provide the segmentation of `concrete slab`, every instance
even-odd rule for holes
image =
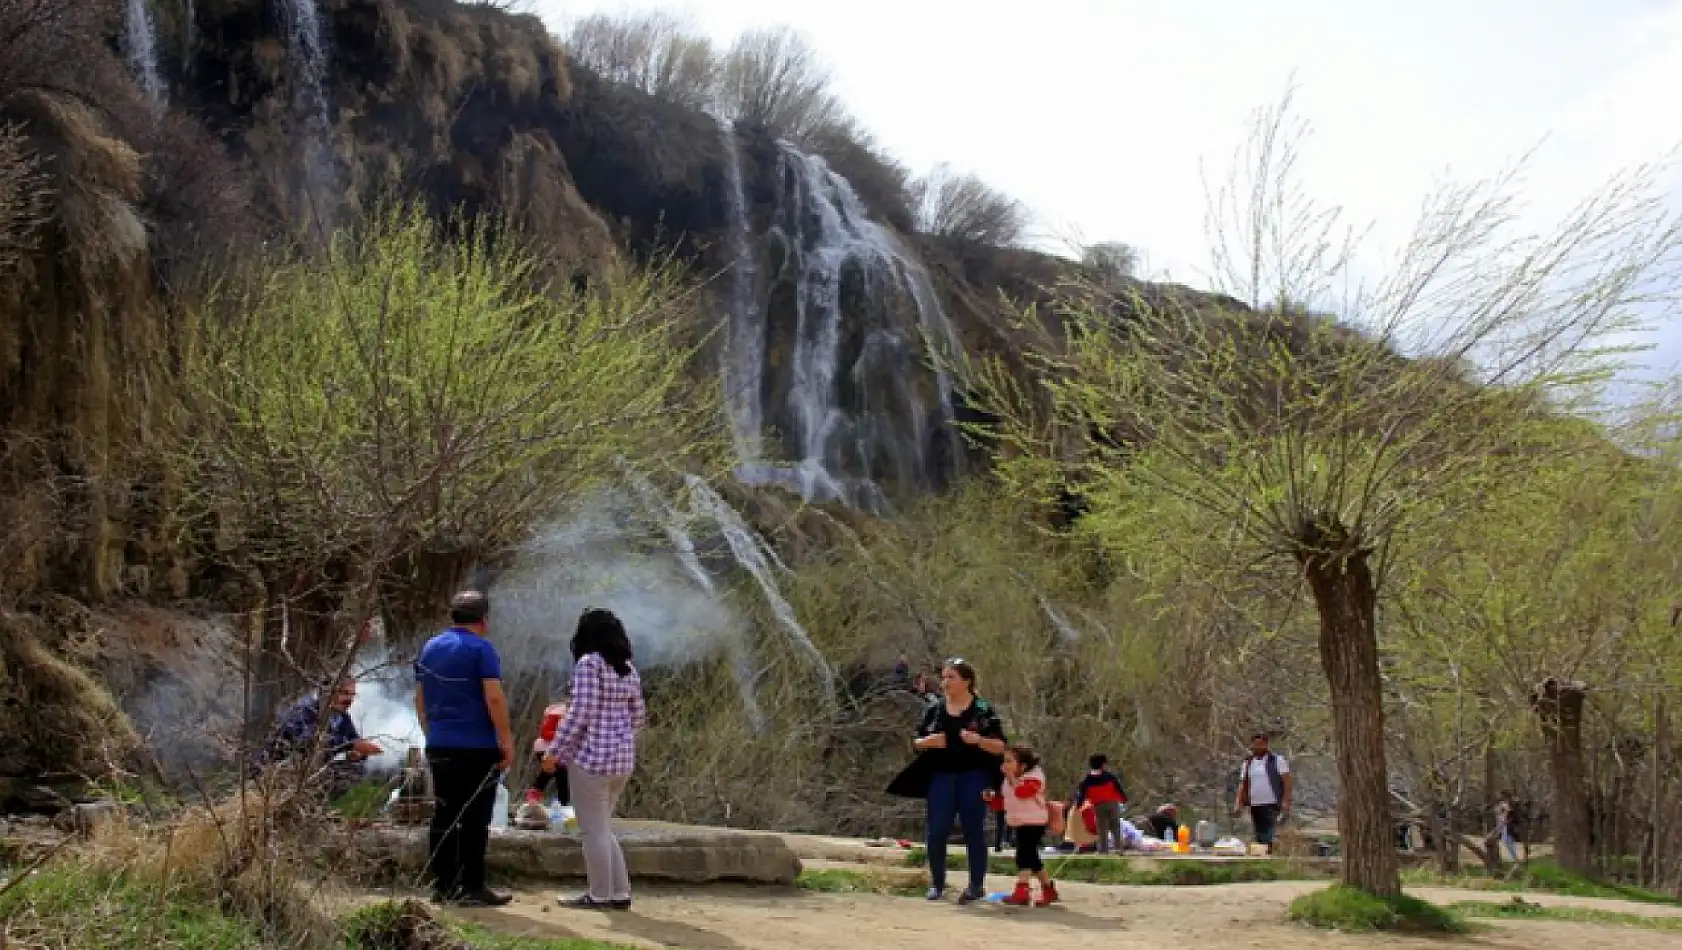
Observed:
[[[722,882],[792,885],[801,871],[801,861],[779,836],[654,822],[617,822],[616,826],[631,877],[638,880],[690,884]],[[576,880],[586,875],[581,839],[577,832],[509,830],[492,832],[487,854],[487,868],[493,872],[535,881]],[[363,858],[392,863],[405,870],[418,872],[425,860],[428,829],[414,826],[373,826],[357,834],[355,848]]]

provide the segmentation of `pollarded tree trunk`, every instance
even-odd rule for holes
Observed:
[[[1585,683],[1563,682],[1551,677],[1541,683],[1532,694],[1532,703],[1548,746],[1550,770],[1554,794],[1553,831],[1556,861],[1562,868],[1585,875],[1592,874],[1590,819],[1581,731],[1586,692]]]
[[[1342,850],[1342,882],[1376,895],[1397,895],[1401,890],[1391,824],[1382,693],[1375,624],[1376,591],[1366,551],[1340,556],[1324,552],[1341,550],[1343,545],[1325,543],[1342,539],[1315,538],[1298,556],[1320,618],[1319,648],[1333,704],[1333,726],[1341,791],[1338,808]]]

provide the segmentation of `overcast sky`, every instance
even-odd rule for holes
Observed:
[[[894,156],[918,172],[942,161],[978,175],[1033,209],[1043,240],[1125,241],[1142,249],[1150,273],[1198,285],[1206,271],[1204,168],[1224,173],[1252,110],[1276,100],[1295,77],[1298,112],[1315,126],[1304,168],[1315,195],[1343,206],[1352,221],[1373,222],[1380,246],[1397,239],[1435,179],[1482,177],[1539,144],[1529,178],[1536,215],[1560,210],[1620,168],[1660,157],[1682,139],[1682,0],[1415,0],[1407,4],[1322,0],[829,0],[690,0],[655,4],[608,0],[531,0],[532,7],[560,30],[578,15],[658,7],[687,17],[723,43],[749,26],[789,25],[801,31],[825,58],[850,109]],[[1682,319],[1651,334],[1660,349],[1645,360],[1669,373],[1682,364]],[[1676,178],[1669,198],[1682,208],[1682,178]]]

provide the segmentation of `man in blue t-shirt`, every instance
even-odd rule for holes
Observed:
[[[514,749],[499,656],[487,638],[488,598],[482,591],[464,590],[451,597],[450,628],[428,641],[415,662],[417,715],[425,731],[427,760],[434,779],[435,807],[430,829],[428,866],[434,877],[433,900],[467,906],[502,906],[512,898],[492,892],[485,886],[485,854],[500,773],[512,768]]]

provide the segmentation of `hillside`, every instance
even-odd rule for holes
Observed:
[[[844,542],[832,519],[911,503],[985,461],[957,437],[953,422],[972,413],[924,346],[1008,353],[1012,334],[1000,297],[1040,298],[1067,266],[1037,253],[910,234],[903,173],[854,142],[835,142],[824,156],[794,150],[763,125],[727,129],[707,115],[576,70],[537,19],[444,0],[324,0],[316,7],[322,43],[300,42],[302,4],[222,0],[150,7],[155,81],[136,65],[133,11],[111,2],[72,9],[44,1],[9,5],[0,104],[7,296],[0,302],[0,418],[8,572],[0,592],[15,613],[8,651],[34,637],[99,669],[148,730],[165,724],[141,699],[159,676],[195,707],[226,705],[196,661],[149,646],[137,681],[133,641],[148,641],[147,623],[86,612],[133,601],[223,614],[274,603],[278,580],[252,568],[215,526],[187,513],[184,457],[193,436],[176,391],[202,300],[266,247],[356,222],[383,202],[420,202],[445,222],[493,215],[519,231],[549,278],[583,289],[624,261],[676,256],[710,303],[691,309],[699,379],[726,363],[726,413],[737,449],[735,498],[796,555]],[[84,767],[44,748],[7,767],[11,779]],[[91,63],[86,74],[65,80],[55,65],[71,57]],[[840,505],[819,519],[802,513],[800,498]],[[296,687],[263,685],[260,704]]]

